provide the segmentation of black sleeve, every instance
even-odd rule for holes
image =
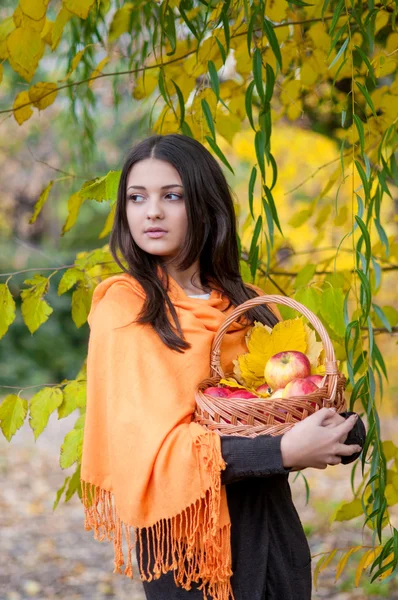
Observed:
[[[290,468],[283,467],[281,451],[281,435],[277,436],[261,435],[254,438],[250,438],[242,436],[221,436],[221,449],[222,455],[226,464],[226,469],[221,472],[221,482],[223,485],[251,477],[266,477],[278,474],[289,474]]]
[[[358,416],[358,418],[354,426],[350,431],[345,442],[343,442],[347,445],[352,445],[357,444],[363,448],[365,442],[366,436],[366,429],[361,417]],[[360,456],[361,452],[352,454],[351,456],[343,456],[341,460],[342,464],[348,464],[356,460]],[[346,419],[353,414],[357,414],[353,412],[348,411],[340,413],[338,413]]]

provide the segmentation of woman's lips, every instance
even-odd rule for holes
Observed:
[[[167,233],[166,231],[149,231],[145,232],[147,236],[153,238],[157,238],[161,237]]]

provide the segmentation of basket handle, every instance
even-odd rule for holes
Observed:
[[[235,308],[222,324],[216,333],[213,342],[211,352],[211,376],[219,376],[224,379],[225,375],[221,366],[220,348],[223,337],[228,328],[236,319],[240,315],[256,305],[273,303],[285,305],[302,313],[314,327],[319,334],[324,347],[326,356],[325,365],[325,371],[326,375],[338,375],[338,367],[333,346],[329,336],[325,328],[316,315],[305,306],[296,300],[280,295],[263,295],[248,300]],[[337,378],[332,377],[333,381]]]

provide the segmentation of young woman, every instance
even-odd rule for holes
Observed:
[[[87,367],[87,402],[81,476],[87,529],[94,529],[96,538],[114,540],[116,573],[124,562],[122,539],[124,532],[128,543],[126,575],[132,576],[130,531],[134,529],[137,562],[147,599],[160,600],[212,598],[216,600],[309,600],[311,596],[311,558],[308,543],[292,499],[288,480],[289,472],[310,467],[321,469],[358,458],[365,439],[364,425],[354,412],[340,415],[325,407],[280,436],[259,436],[255,438],[221,436],[193,422],[196,385],[209,375],[210,348],[216,332],[235,306],[264,293],[260,288],[244,283],[240,275],[235,216],[231,192],[218,163],[201,143],[182,135],[154,135],[138,143],[129,153],[122,168],[110,249],[122,272],[101,282],[95,290],[89,317],[90,335]],[[222,340],[221,361],[224,372],[231,372],[235,357],[246,350],[245,336],[255,320],[273,327],[282,318],[276,305],[259,305],[232,324]]]

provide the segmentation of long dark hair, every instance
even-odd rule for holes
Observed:
[[[121,172],[114,223],[110,237],[110,250],[114,259],[123,271],[132,275],[142,286],[146,294],[146,300],[136,322],[151,324],[165,344],[172,349],[181,352],[191,347],[184,337],[175,308],[167,295],[168,285],[167,268],[161,257],[147,253],[136,244],[130,233],[126,213],[126,192],[128,173],[136,162],[149,158],[154,158],[169,162],[178,172],[182,180],[188,222],[187,235],[175,261],[179,271],[186,270],[198,259],[200,267],[200,279],[203,286],[209,286],[209,278],[213,289],[219,289],[229,300],[228,309],[231,305],[236,306],[258,295],[255,290],[245,285],[240,274],[240,261],[237,238],[236,218],[231,190],[219,165],[211,154],[200,142],[181,134],[153,135],[136,144],[128,153]],[[279,321],[266,305],[260,305],[241,315],[245,323],[253,323],[255,320],[272,327]],[[172,315],[178,335],[174,331],[166,313],[166,305]],[[118,251],[123,258],[127,267],[119,260]],[[161,280],[157,274],[159,265],[162,273]]]

